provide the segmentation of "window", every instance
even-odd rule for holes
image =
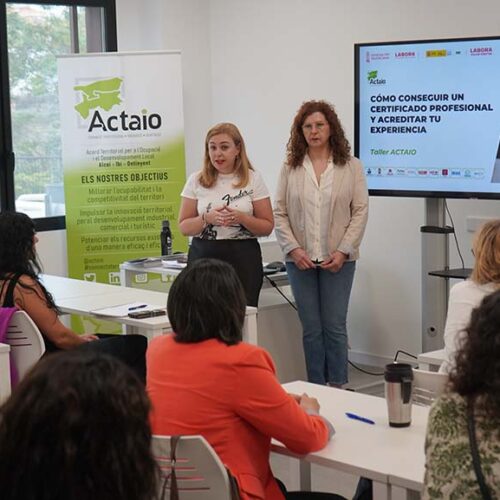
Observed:
[[[57,54],[111,51],[116,50],[116,21],[114,0],[59,0],[31,2],[12,0],[0,0],[0,162],[0,210],[14,209],[26,213],[36,220],[38,230],[64,228],[64,196],[57,77]]]

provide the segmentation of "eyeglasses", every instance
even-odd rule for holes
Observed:
[[[305,124],[307,125],[303,125],[302,128],[304,131],[309,132],[313,129],[313,124]],[[326,125],[326,123],[322,122],[314,124],[318,130],[319,130],[323,129]]]

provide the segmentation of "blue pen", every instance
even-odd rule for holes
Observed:
[[[129,306],[128,311],[131,311],[144,308],[147,307],[147,304],[144,304],[136,306],[132,307],[130,307]]]
[[[345,415],[349,418],[355,420],[356,420],[369,424],[374,425],[375,423],[373,420],[363,417],[353,413],[346,412]]]

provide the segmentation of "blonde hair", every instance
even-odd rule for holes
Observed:
[[[500,218],[486,222],[479,230],[474,239],[473,250],[475,258],[475,263],[471,277],[472,280],[479,284],[493,283],[500,287]]]
[[[241,188],[245,186],[249,183],[249,171],[254,170],[247,156],[243,138],[237,127],[231,123],[220,123],[210,128],[207,133],[205,141],[205,150],[203,167],[199,177],[199,181],[202,186],[206,188],[212,187],[217,180],[218,172],[211,162],[209,155],[209,141],[213,136],[221,134],[226,134],[231,137],[234,143],[240,150],[235,160],[235,167],[234,172],[239,179],[234,185],[235,188]]]

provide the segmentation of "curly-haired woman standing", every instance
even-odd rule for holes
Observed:
[[[309,101],[302,104],[294,119],[287,147],[287,157],[279,178],[274,210],[276,235],[286,258],[287,271],[297,305],[303,329],[303,341],[309,382],[341,386],[347,382],[347,336],[346,321],[348,305],[360,243],[365,229],[368,213],[368,193],[362,165],[358,160],[350,155],[350,147],[338,118],[332,105],[324,101]]]

